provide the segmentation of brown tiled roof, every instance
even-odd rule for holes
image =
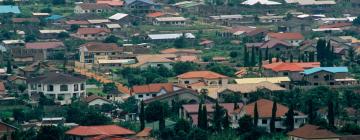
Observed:
[[[67,131],[66,132],[67,135],[84,136],[90,136],[107,135],[118,135],[116,136],[125,135],[133,135],[136,133],[128,129],[115,125],[100,125],[98,126],[78,126],[74,128]]]
[[[157,83],[155,84],[141,85],[133,86],[132,91],[133,94],[137,94],[152,93],[160,92],[163,88],[166,92],[173,92],[174,90],[173,91],[174,85],[171,83]]]
[[[85,102],[88,103],[97,99],[105,100],[106,101],[110,103],[111,101],[108,100],[102,97],[96,95],[92,95],[90,96],[89,96],[85,98]]]
[[[41,21],[37,18],[12,18],[12,22],[16,23],[29,22],[39,22]]]
[[[262,48],[272,48],[278,45],[281,45],[286,47],[290,47],[292,46],[291,44],[284,41],[283,41],[276,39],[271,39],[267,41],[260,46]]]
[[[285,33],[268,33],[267,35],[273,38],[275,38],[281,40],[300,40],[304,39],[304,37],[301,33],[295,32],[287,32]]]
[[[74,83],[85,82],[86,78],[81,77],[77,77],[72,75],[56,72],[50,72],[41,76],[35,77],[33,77],[27,78],[27,82],[30,83],[36,83],[53,84],[61,84]]]
[[[104,32],[109,33],[111,32],[107,29],[103,28],[80,28],[77,30],[77,34],[96,34]]]
[[[153,18],[163,16],[166,14],[162,12],[155,12],[147,14],[147,17],[152,17]]]
[[[84,20],[70,20],[65,22],[67,23],[65,24],[74,25],[85,25],[90,24],[88,21]]]
[[[228,77],[211,71],[190,71],[192,72],[188,72],[177,76],[177,78],[185,79],[196,78],[214,79],[219,78],[228,78]]]
[[[151,134],[152,129],[150,128],[144,128],[143,130],[136,134],[136,137],[149,137]]]
[[[193,90],[185,88],[182,88],[182,89],[166,94],[165,94],[158,96],[154,97],[144,101],[145,104],[151,103],[151,102],[160,100],[164,99],[178,95],[187,93],[191,94],[195,96],[198,96],[197,92]]]
[[[0,82],[0,93],[5,91],[6,90],[3,82]]]
[[[269,69],[276,72],[283,71],[291,71],[295,72],[299,71],[303,71],[307,69],[318,67],[320,67],[320,63],[318,62],[310,62],[292,63],[283,62],[279,62],[277,63],[273,63],[264,65],[263,68],[265,69]]]
[[[107,4],[111,6],[123,6],[124,2],[125,1],[119,0],[97,0],[96,3],[100,4],[98,3]]]
[[[27,43],[25,44],[25,48],[30,49],[49,49],[60,48],[66,46],[62,43],[64,42],[36,42],[32,43]]]
[[[122,51],[123,49],[119,47],[114,43],[109,43],[93,42],[89,42],[80,46],[83,47],[84,47],[88,50],[86,51],[95,52],[105,52],[103,51],[109,52]]]
[[[95,3],[83,3],[78,5],[84,10],[90,10],[105,9],[111,9],[111,7],[107,4],[99,3],[101,4]]]
[[[272,114],[273,102],[273,101],[265,99],[260,99],[256,101],[258,109],[259,118],[270,118]],[[288,107],[285,106],[278,103],[277,102],[277,106],[276,117],[281,117],[285,116],[285,115],[288,111],[289,110]],[[244,106],[244,109],[247,115],[253,116],[254,114],[254,110],[255,102],[249,104]],[[300,115],[304,115],[303,113],[296,111],[294,111]]]
[[[299,137],[305,139],[326,139],[335,138],[339,138],[341,137],[332,132],[328,130],[321,128],[318,126],[307,124],[303,126],[288,133],[287,134],[287,135],[292,136]]]

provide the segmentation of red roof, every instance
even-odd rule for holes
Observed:
[[[139,94],[150,93],[154,93],[159,92],[163,89],[167,92],[172,92],[174,87],[175,86],[171,83],[156,83],[158,84],[153,84],[143,85],[133,86],[133,88],[132,89],[134,94]]]
[[[97,0],[97,2],[95,3],[102,4],[107,4],[111,6],[123,6],[124,4],[125,3],[121,0]]]
[[[307,124],[303,126],[288,133],[286,133],[290,136],[292,136],[299,137],[305,139],[326,139],[335,138],[339,138],[341,137],[332,132],[326,129],[321,128],[318,126]]]
[[[12,18],[12,22],[16,23],[29,22],[39,22],[41,21],[37,18]]]
[[[6,92],[4,91],[6,90],[3,82],[0,82],[0,93],[2,92]]]
[[[285,32],[287,33],[268,33],[267,35],[272,38],[283,40],[303,40],[304,38],[304,37],[301,33],[293,32],[294,33],[290,32]]]
[[[65,133],[68,135],[83,136],[91,136],[108,135],[132,135],[136,133],[128,129],[115,125],[101,125],[99,126],[79,126],[69,130]]]
[[[318,28],[340,28],[350,26],[353,24],[351,23],[336,23],[334,24],[326,25],[322,25]]]
[[[188,72],[177,76],[177,78],[187,79],[194,78],[200,78],[211,79],[224,78],[228,78],[228,77],[211,71],[190,71],[192,72]]]
[[[260,118],[270,118],[272,115],[273,101],[265,99],[260,99],[256,101],[258,109],[259,117]],[[288,107],[285,106],[278,103],[277,102],[277,106],[276,117],[280,117],[285,116],[285,115],[288,111],[289,110]],[[252,103],[244,106],[244,109],[247,115],[253,116],[254,114],[254,110],[255,102]],[[294,111],[302,115],[303,115],[303,113],[296,111]]]
[[[320,63],[318,62],[312,62],[294,63],[283,62],[279,62],[277,63],[273,63],[264,65],[263,68],[266,69],[272,69],[270,70],[278,72],[283,71],[285,71],[300,72],[305,70],[308,69],[316,67],[320,67]]]
[[[27,43],[25,44],[25,48],[30,49],[50,49],[64,47],[64,44],[61,42],[35,42],[33,43]]]
[[[72,25],[85,25],[90,24],[88,21],[84,20],[70,20],[65,22],[67,23],[65,24]]]
[[[77,32],[77,34],[95,34],[103,32],[109,33],[110,31],[104,28],[79,28]]]
[[[165,15],[165,13],[159,12],[155,12],[147,14],[147,17],[153,17],[151,18],[160,17],[164,15]]]
[[[114,43],[109,43],[93,42],[89,42],[80,46],[83,47],[84,47],[88,50],[86,51],[95,52],[102,52],[106,51],[107,52],[111,52],[122,51],[123,49],[119,47]]]

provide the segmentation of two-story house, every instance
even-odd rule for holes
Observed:
[[[99,62],[97,61],[100,60],[109,60],[110,57],[113,57],[121,55],[123,51],[124,50],[116,45],[117,44],[111,43],[106,43],[94,42],[90,42],[85,44],[84,44],[79,47],[80,57],[80,63],[84,65],[91,65]]]
[[[269,133],[270,129],[270,122],[272,115],[273,101],[265,99],[260,99],[255,102],[246,105],[241,109],[240,114],[241,116],[248,115],[252,117],[254,117],[254,113],[255,103],[257,104],[257,108],[259,117],[257,126],[266,128],[266,129]],[[276,130],[282,130],[286,129],[285,121],[286,119],[286,113],[288,112],[289,108],[281,104],[278,103],[276,104],[277,108],[275,126]],[[298,128],[304,124],[306,123],[307,115],[299,111],[294,110],[294,128]]]
[[[246,43],[246,47],[249,48],[248,50],[253,48],[254,47],[256,52],[258,52],[260,51],[263,55],[264,56],[271,54],[274,56],[280,56],[289,58],[290,56],[290,54],[292,54],[296,51],[296,47],[289,43],[281,40],[275,39],[271,39],[269,40],[264,42],[258,43]],[[269,54],[266,54],[267,53]]]
[[[74,13],[77,14],[94,13],[92,14],[101,13],[105,13],[111,11],[112,8],[107,4],[99,3],[82,3],[77,5],[76,5],[74,9]]]
[[[181,26],[186,25],[187,19],[183,17],[157,17],[159,18],[155,18],[155,20],[153,22],[154,25],[172,25]]]
[[[338,135],[331,131],[326,129],[319,126],[312,125],[308,124],[305,125],[299,128],[289,132],[287,134],[289,138],[289,140],[340,140],[341,138],[342,137]]]
[[[135,14],[145,14],[157,11],[160,9],[160,5],[157,4],[151,0],[125,0],[125,8]]]
[[[141,100],[145,100],[149,99],[165,94],[176,91],[177,91],[183,88],[178,86],[177,86],[172,83],[155,83],[157,84],[139,85],[133,86],[132,90],[131,88],[131,93],[135,98],[136,99]]]
[[[265,41],[267,41],[271,39],[276,39],[280,40],[285,41],[293,45],[294,46],[299,46],[300,44],[300,43],[304,41],[304,37],[301,33],[295,32],[285,32],[283,33],[268,33],[266,37],[265,36]]]
[[[35,98],[42,94],[43,95],[49,98],[62,105],[66,104],[70,104],[72,100],[70,99],[74,98],[85,97],[86,95],[86,91],[85,87],[86,83],[86,78],[82,77],[79,77],[67,74],[56,72],[52,72],[41,75],[43,76],[31,77],[27,78],[27,89],[29,97],[33,98],[34,97]]]
[[[177,76],[178,82],[178,84],[190,86],[191,84],[198,83],[204,83],[204,85],[213,86],[220,86],[227,85],[228,83],[229,77],[210,71],[191,71]]]
[[[283,76],[288,77],[293,81],[301,81],[303,76],[302,76],[301,72],[305,71],[304,70],[313,68],[320,67],[320,63],[318,62],[302,62],[298,63],[280,62],[276,62],[278,63],[273,63],[264,65],[263,68],[264,69],[263,74],[264,76],[273,77],[279,77]]]
[[[311,85],[315,86],[320,85],[353,85],[358,83],[358,81],[350,76],[349,73],[349,71],[347,67],[317,67],[315,68],[304,70],[303,74],[303,78],[307,83],[307,85]]]

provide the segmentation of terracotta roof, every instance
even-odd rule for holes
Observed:
[[[76,34],[95,34],[104,32],[109,33],[111,32],[107,29],[103,28],[80,28],[78,29]]]
[[[109,52],[122,51],[123,49],[119,47],[114,43],[109,43],[93,42],[89,42],[80,46],[83,47],[85,47],[86,51],[95,52],[105,52],[103,51]],[[81,49],[83,48],[79,48]]]
[[[166,14],[162,12],[155,12],[147,14],[147,17],[152,17],[152,18],[164,16]]]
[[[151,134],[152,129],[150,128],[144,128],[143,130],[136,134],[136,137],[149,137]]]
[[[307,69],[318,67],[320,67],[320,63],[318,62],[311,62],[293,63],[283,62],[279,62],[277,63],[273,63],[264,65],[263,68],[266,69],[272,69],[270,70],[278,72],[283,71],[287,71],[298,72],[303,71]]]
[[[203,40],[198,44],[201,45],[207,45],[213,43],[213,41],[209,40]]]
[[[159,92],[163,89],[167,92],[173,92],[174,90],[174,85],[171,83],[158,83],[154,84],[142,85],[133,86],[132,90],[133,92],[131,93],[138,94],[151,93],[155,93]]]
[[[54,72],[50,72],[41,76],[35,77],[31,77],[26,80],[29,83],[44,83],[48,84],[50,83],[55,84],[59,84],[74,83],[85,82],[86,80],[87,79],[82,77],[78,77],[71,75],[62,73]]]
[[[214,79],[221,78],[228,78],[228,77],[211,71],[190,71],[192,72],[188,72],[177,76],[177,78],[185,79],[196,78]]]
[[[51,49],[63,47],[66,46],[62,43],[64,42],[36,42],[32,43],[27,43],[25,44],[25,48],[30,49]]]
[[[352,23],[337,23],[333,24],[327,25],[322,25],[319,27],[320,29],[323,28],[340,28],[345,27],[352,26]]]
[[[90,10],[105,9],[111,9],[111,8],[108,4],[104,4],[100,3],[102,4],[94,3],[84,3],[77,5],[79,6],[84,10]]]
[[[120,0],[97,0],[96,3],[101,4],[107,4],[111,6],[123,6],[124,5],[124,1]]]
[[[88,103],[97,99],[100,99],[106,101],[110,103],[111,101],[108,100],[102,97],[96,95],[92,95],[90,96],[89,96],[85,98],[85,102]]]
[[[0,93],[5,92],[5,90],[6,90],[3,82],[0,82]]]
[[[79,126],[69,130],[65,133],[68,135],[83,136],[90,136],[107,135],[132,135],[136,133],[128,129],[115,125],[101,125],[99,126]]]
[[[12,22],[16,23],[29,22],[39,22],[41,21],[37,18],[12,18]]]
[[[259,118],[270,118],[272,115],[273,101],[265,99],[260,99],[256,101],[257,103],[258,108]],[[285,116],[285,115],[288,111],[289,110],[288,107],[285,106],[278,103],[277,104],[277,108],[276,117],[281,117]],[[255,102],[249,104],[244,106],[245,113],[248,115],[253,116],[254,114],[254,110]],[[293,111],[301,115],[305,115],[302,113],[297,111]]]
[[[298,137],[306,139],[322,139],[335,138],[339,138],[341,137],[332,132],[326,129],[321,128],[318,126],[307,124],[303,126],[288,133],[287,134],[287,135],[292,136]]]
[[[185,62],[194,62],[198,61],[198,57],[193,55],[188,55],[186,56],[182,55],[178,57],[177,56],[176,61]]]
[[[118,91],[124,94],[131,94],[131,92],[129,88],[125,86],[120,83],[117,83],[117,87]]]
[[[66,21],[65,23],[71,25],[84,25],[91,24],[86,20],[68,20],[70,21]]]
[[[266,34],[272,38],[274,38],[282,40],[303,40],[304,38],[304,37],[301,33],[295,32],[288,32],[284,33],[267,33],[269,34]]]
[[[197,54],[202,52],[194,49],[183,49],[169,48],[170,49],[165,49],[160,52],[163,54],[168,54],[183,53],[188,53]]]

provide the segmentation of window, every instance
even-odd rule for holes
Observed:
[[[314,83],[315,86],[320,85],[318,83]]]
[[[84,90],[85,88],[85,86],[82,82],[80,89],[80,90]]]
[[[191,82],[187,81],[184,81],[185,84],[189,84]]]
[[[138,98],[143,98],[143,95],[138,95]]]
[[[74,91],[78,91],[79,89],[78,84],[74,84]]]
[[[280,48],[276,48],[276,51],[280,51]]]
[[[54,89],[53,85],[48,85],[47,87],[47,91],[54,91]]]
[[[262,119],[262,124],[267,124],[267,120],[266,119]]]
[[[35,90],[36,89],[36,85],[32,84],[31,86],[31,90]]]
[[[150,94],[146,94],[146,96],[150,96]]]
[[[60,85],[60,91],[68,91],[68,85]]]
[[[222,80],[219,80],[218,83],[220,86],[222,84]]]
[[[315,79],[318,79],[319,77],[320,76],[316,75],[312,77]]]
[[[288,76],[290,74],[288,72],[284,72],[283,74],[284,76]]]
[[[157,95],[156,94],[152,94],[152,97],[156,97]]]

